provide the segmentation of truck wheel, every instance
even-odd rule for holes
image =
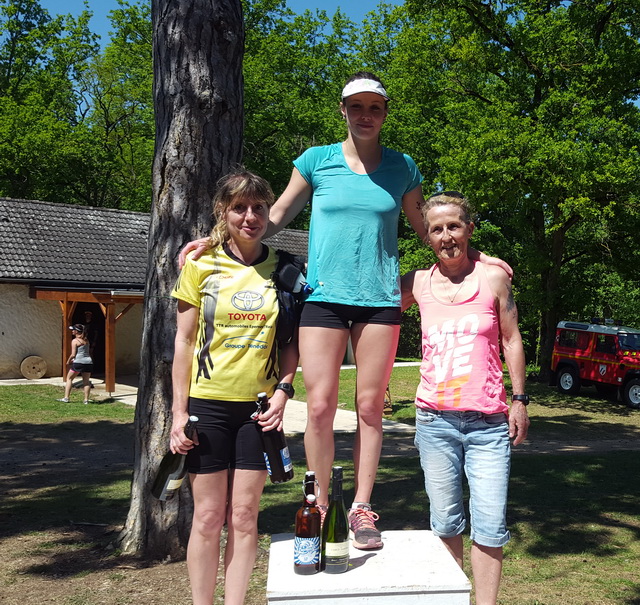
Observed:
[[[635,378],[626,383],[624,387],[623,396],[624,401],[627,406],[634,409],[640,409],[640,379]]]
[[[580,390],[581,384],[579,376],[577,372],[573,367],[566,366],[558,370],[557,389],[564,394],[577,394]]]

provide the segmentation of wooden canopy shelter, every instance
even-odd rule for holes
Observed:
[[[71,351],[71,334],[67,327],[73,323],[73,317],[76,307],[79,302],[97,303],[103,313],[105,320],[105,337],[104,341],[105,355],[105,388],[108,393],[113,393],[115,389],[116,365],[115,357],[116,345],[116,323],[136,304],[144,303],[144,292],[95,291],[76,291],[48,289],[33,287],[30,293],[31,297],[40,300],[57,300],[60,304],[62,315],[62,367],[64,368]],[[125,308],[116,315],[116,303],[127,304]]]
[[[71,336],[68,326],[73,322],[74,312],[89,305],[96,311],[100,309],[104,317],[104,342],[100,343],[100,358],[104,347],[105,385],[108,392],[115,390],[116,324],[133,306],[143,302],[143,294],[146,277],[148,232],[150,216],[146,213],[28,200],[0,198],[0,240],[4,241],[0,253],[0,282],[29,286],[29,297],[44,301],[58,301],[61,311],[61,342],[62,372],[64,377],[66,360],[70,354]]]

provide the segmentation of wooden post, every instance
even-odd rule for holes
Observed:
[[[105,388],[108,394],[115,392],[115,304],[109,303],[105,305]]]
[[[68,329],[71,324],[72,319],[77,303],[69,301],[67,292],[65,292],[63,299],[59,301],[62,312],[62,353],[61,368],[62,378],[66,380],[67,372],[66,362],[71,352],[71,342],[72,340],[70,330]]]

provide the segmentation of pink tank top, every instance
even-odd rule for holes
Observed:
[[[418,302],[421,315],[422,349],[421,378],[415,401],[418,407],[442,410],[475,411],[486,413],[508,412],[499,344],[499,322],[494,299],[485,270],[481,263],[476,262],[472,273],[478,285],[475,293],[465,301],[450,303],[435,297],[431,291],[431,280],[437,265],[433,266],[425,278]]]

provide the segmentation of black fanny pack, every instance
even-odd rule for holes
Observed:
[[[302,308],[304,301],[313,290],[305,282],[305,261],[304,257],[291,254],[283,250],[277,250],[278,258],[278,264],[275,271],[271,276],[276,287],[279,306],[279,313],[276,331],[276,337],[280,347],[290,343],[294,336],[298,325]]]

